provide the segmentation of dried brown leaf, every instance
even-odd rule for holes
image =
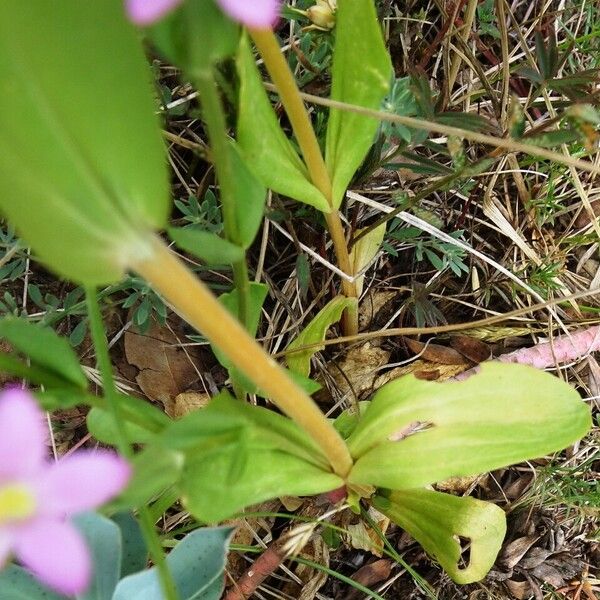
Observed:
[[[405,337],[404,341],[409,349],[415,354],[420,355],[421,358],[437,365],[467,365],[465,357],[456,350],[442,345],[431,343],[425,343]]]
[[[174,416],[174,400],[177,395],[188,390],[198,377],[193,364],[182,348],[177,345],[181,342],[176,335],[167,328],[154,323],[146,334],[141,334],[130,331],[126,332],[124,337],[125,353],[128,362],[140,370],[135,379],[143,393],[149,398],[163,403],[165,410],[170,416]]]
[[[455,335],[450,338],[450,345],[463,356],[472,362],[478,364],[490,358],[491,356],[491,350],[489,346],[482,341],[472,337],[464,335]]]

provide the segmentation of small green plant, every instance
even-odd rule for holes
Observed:
[[[323,344],[328,328],[338,322],[352,341],[358,332],[358,305],[364,269],[377,254],[385,235],[385,222],[369,230],[350,249],[340,210],[348,188],[372,146],[381,124],[374,114],[389,92],[391,64],[372,0],[339,0],[335,16],[329,109],[321,143],[271,25],[279,4],[274,0],[251,3],[242,0],[128,1],[129,14],[143,30],[138,32],[127,19],[120,0],[97,2],[29,0],[26,4],[5,3],[0,36],[0,209],[48,268],[81,286],[103,390],[99,395],[90,394],[87,377],[69,343],[50,329],[17,317],[0,319],[0,337],[9,344],[0,353],[0,370],[40,387],[36,399],[46,411],[88,406],[88,429],[102,442],[115,446],[132,467],[131,483],[105,510],[136,510],[146,546],[156,568],[119,580],[118,538],[111,524],[113,539],[93,561],[98,573],[110,563],[112,581],[95,598],[110,600],[130,598],[218,598],[222,588],[223,557],[229,530],[200,530],[189,535],[166,557],[148,504],[163,495],[182,504],[199,523],[224,521],[250,505],[275,497],[338,492],[355,512],[372,505],[416,538],[458,584],[483,579],[498,554],[506,528],[504,511],[493,504],[432,491],[431,484],[451,476],[476,474],[563,449],[584,435],[591,425],[590,410],[571,386],[547,373],[519,365],[489,364],[473,379],[445,385],[404,376],[379,388],[370,400],[329,420],[310,396],[317,387],[311,379],[311,357]],[[235,398],[224,388],[203,408],[175,422],[153,405],[116,390],[99,300],[106,289],[127,291],[124,308],[134,308],[134,324],[145,328],[153,313],[163,320],[167,303],[209,341],[217,359],[228,371]],[[323,217],[337,262],[340,289],[287,347],[285,369],[255,339],[269,286],[250,280],[246,257],[263,222],[267,189],[309,206]],[[142,39],[178,67],[197,89],[220,193],[177,202],[179,226],[169,226],[171,206],[166,156]],[[419,229],[392,227],[388,240],[413,245],[418,259],[460,275],[467,269],[456,247],[423,237]],[[234,288],[218,298],[172,250],[158,232],[164,230],[174,245],[209,266],[230,266]],[[37,496],[19,481],[17,487],[0,480],[0,528],[35,514]],[[478,130],[482,119],[435,112],[429,86],[421,78],[413,88],[425,117]],[[231,134],[220,86],[226,65],[235,65],[238,88],[234,138]],[[292,129],[282,128],[256,62],[255,50],[260,54]],[[25,581],[32,600],[47,597],[16,566],[2,576]],[[57,312],[56,298],[30,288],[42,309]],[[455,176],[453,170],[421,157],[422,171]],[[280,412],[246,401],[248,392],[271,401]],[[470,559],[463,564],[460,538],[470,540]],[[204,536],[217,536],[217,549],[208,553]],[[81,308],[81,295],[70,299],[70,311]],[[394,111],[402,100],[399,87],[391,101]],[[91,545],[104,539],[94,534]]]

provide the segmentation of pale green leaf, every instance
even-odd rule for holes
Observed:
[[[84,594],[76,596],[76,600],[110,600],[120,578],[123,544],[120,529],[112,520],[93,512],[88,512],[74,516],[73,522],[84,538],[91,555],[93,567],[93,577],[90,585]]]
[[[180,600],[219,600],[223,591],[225,562],[229,544],[234,529],[230,527],[206,528],[198,529],[186,535],[168,555],[166,561],[173,577]],[[164,600],[158,570],[154,567],[122,579],[115,592],[112,600]]]
[[[242,260],[244,256],[244,252],[242,248],[222,238],[215,233],[204,230],[192,228],[168,228],[168,236],[175,242],[178,247],[202,260],[210,265],[217,265],[230,264]]]
[[[501,547],[506,530],[506,520],[504,512],[496,505],[469,497],[459,497],[428,490],[417,489],[391,492],[387,496],[377,495],[372,499],[374,507],[404,529],[422,545],[424,549],[436,559],[454,581],[460,584],[467,584],[483,579],[492,567]],[[463,566],[461,562],[461,548],[458,538],[470,544],[468,565]]]
[[[373,0],[344,0],[338,3],[336,37],[333,60],[331,99],[371,109],[378,109],[387,93],[392,72],[391,62],[384,43]],[[326,163],[332,178],[333,190],[333,204],[336,209],[340,206],[347,187],[372,145],[378,125],[377,119],[338,109],[331,109],[326,138]]]
[[[330,208],[326,199],[310,181],[305,165],[285,135],[281,128],[264,87],[247,39],[243,37],[237,63],[240,82],[237,133],[237,138],[241,152],[249,167],[265,186],[279,193],[315,207],[324,212],[330,212]]]
[[[99,2],[29,0],[25,3],[3,2],[0,23],[0,208],[45,263],[63,276],[89,284],[104,284],[119,280],[133,260],[148,251],[147,231],[165,226],[169,208],[169,191],[164,147],[155,113],[149,68],[136,32],[127,21],[121,0],[107,0]]]
[[[356,299],[348,298],[341,296],[337,296],[328,303],[311,321],[296,338],[293,342],[288,345],[286,352],[290,352],[296,348],[306,345],[322,342],[325,338],[326,333],[330,326],[340,320],[344,310],[356,303]],[[309,376],[310,372],[310,361],[312,356],[317,352],[323,349],[323,345],[318,345],[308,349],[296,352],[292,352],[286,355],[286,361],[290,370],[304,376]]]
[[[386,230],[386,223],[383,223],[361,238],[354,244],[350,253],[350,258],[353,269],[353,273],[357,274],[369,265],[378,253],[384,238]],[[357,294],[359,298],[362,294],[364,281],[364,274],[356,279]],[[357,229],[355,235],[361,234],[362,229]]]
[[[60,595],[49,590],[38,582],[30,572],[19,566],[12,564],[0,571],[0,589],[2,592],[2,600],[68,600],[65,596]]]
[[[480,373],[464,381],[440,383],[420,380],[411,375],[386,384],[377,393],[348,441],[351,454],[357,459],[349,477],[349,482],[393,489],[416,488],[452,477],[473,475],[544,455],[563,449],[585,435],[591,424],[590,409],[570,385],[552,375],[528,366],[490,362],[482,365]]]

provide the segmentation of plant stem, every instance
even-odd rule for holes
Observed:
[[[344,478],[352,467],[352,460],[345,442],[309,396],[293,382],[278,363],[264,351],[239,322],[222,306],[205,285],[186,268],[159,238],[155,238],[153,255],[131,266],[161,294],[182,317],[217,347],[248,377],[288,416],[298,423],[314,440],[330,463],[333,472]]]
[[[109,349],[99,305],[97,292],[96,288],[86,287],[85,292],[92,339],[96,354],[97,362],[103,384],[104,393],[109,409],[112,414],[117,435],[117,447],[122,456],[128,460],[132,460],[133,454],[121,414],[110,358]],[[153,561],[157,568],[163,593],[166,600],[178,600],[179,596],[173,579],[165,559],[165,554],[148,511],[148,507],[140,507],[139,512],[141,529],[147,546]]]
[[[339,213],[333,206],[332,182],[308,113],[302,99],[294,77],[282,53],[274,33],[269,29],[252,30],[250,34],[264,61],[266,67],[284,106],[299,145],[312,182],[321,192],[329,203],[330,211],[325,217],[333,244],[337,262],[340,269],[350,276],[354,274]],[[358,330],[358,315],[356,310],[348,309],[344,315],[344,331],[346,335],[355,335]],[[342,279],[342,288],[345,296],[352,298],[358,297],[355,283]]]
[[[218,181],[220,186],[220,195],[223,213],[225,236],[232,243],[240,246],[239,224],[237,219],[236,204],[237,200],[233,183],[236,176],[231,161],[231,152],[228,146],[227,127],[226,120],[219,92],[214,77],[211,73],[204,76],[198,76],[194,82],[200,94],[204,119],[207,126],[213,159]],[[234,284],[238,294],[238,315],[240,322],[248,326],[250,318],[250,303],[249,299],[250,289],[246,262],[245,258],[233,264]]]

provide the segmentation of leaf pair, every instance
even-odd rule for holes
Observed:
[[[525,365],[482,364],[481,373],[462,382],[438,384],[408,376],[389,383],[379,390],[359,418],[343,419],[344,428],[352,431],[346,440],[356,464],[347,478],[350,486],[374,486],[380,489],[372,500],[374,506],[410,533],[437,559],[452,578],[459,583],[469,583],[482,578],[491,568],[503,540],[505,525],[504,512],[496,506],[470,498],[459,498],[424,488],[430,484],[455,476],[474,475],[560,450],[583,436],[591,425],[590,411],[572,387],[548,374]],[[470,543],[470,561],[462,565],[460,538]]]
[[[310,205],[326,213],[339,208],[347,187],[373,142],[378,123],[375,118],[331,108],[327,130],[325,160],[333,186],[332,197],[327,199],[311,182],[304,163],[281,129],[263,85],[247,40],[243,38],[238,59],[238,71],[240,78],[240,88],[238,122],[238,139],[243,153],[253,171],[266,186],[280,193]],[[379,108],[388,88],[391,65],[382,37],[373,2],[369,0],[344,0],[339,5],[336,15],[337,31],[333,62],[331,99],[371,109]]]

